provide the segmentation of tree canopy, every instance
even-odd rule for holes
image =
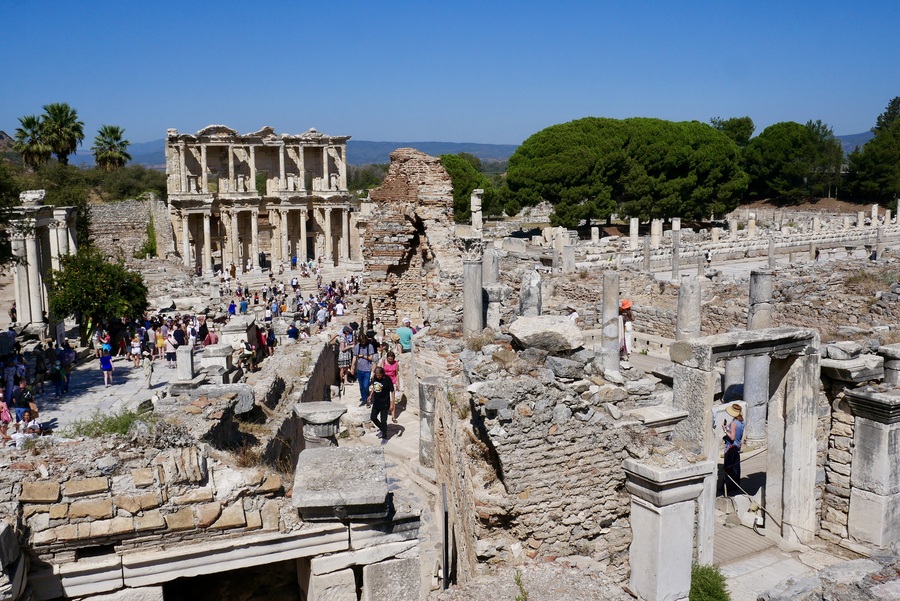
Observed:
[[[127,151],[130,142],[124,138],[124,129],[118,126],[108,125],[102,125],[94,140],[94,144],[91,149],[97,165],[107,171],[113,171],[124,166],[131,158]]]
[[[68,165],[68,156],[75,153],[77,148],[82,142],[84,138],[84,123],[78,119],[77,111],[65,103],[52,103],[43,106],[44,112],[41,119],[43,136],[44,140],[50,147],[60,163],[64,165]]]
[[[900,97],[896,97],[891,100],[882,114],[878,116],[875,126],[872,130],[875,135],[862,148],[854,150],[849,157],[849,184],[854,198],[861,200],[883,202],[895,201],[900,193]]]
[[[455,222],[461,223],[471,221],[471,195],[472,191],[479,188],[485,190],[482,199],[482,211],[484,215],[499,215],[504,211],[499,202],[499,196],[489,178],[480,172],[481,162],[477,157],[468,153],[440,155],[441,162],[451,178],[453,187],[454,211]]]
[[[148,290],[140,274],[127,270],[123,265],[107,261],[96,249],[80,247],[75,255],[60,257],[60,270],[52,270],[48,290],[49,307],[52,314],[58,317],[73,315],[85,322],[89,317],[95,324],[126,316],[138,316],[146,310]]]
[[[580,220],[604,219],[614,212],[645,219],[674,216],[693,218],[724,213],[736,207],[747,186],[748,179],[740,165],[740,149],[731,139],[711,126],[698,122],[675,122],[646,118],[620,120],[590,117],[547,128],[529,137],[510,158],[507,183],[514,201],[524,206],[531,206],[545,199],[554,206],[551,223],[574,228]]]
[[[809,121],[804,125],[794,122],[782,122],[771,125],[749,143],[744,154],[746,172],[750,175],[750,198],[772,198],[799,199],[803,197],[830,195],[839,182],[843,153],[840,143],[834,138],[831,128],[820,121]]]
[[[723,133],[736,143],[742,149],[748,145],[755,129],[755,125],[752,119],[748,116],[725,119],[716,117],[709,120],[712,126]]]

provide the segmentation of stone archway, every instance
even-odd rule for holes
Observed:
[[[774,328],[735,332],[676,342],[671,348],[670,355],[674,364],[674,403],[677,408],[687,410],[689,416],[675,427],[676,438],[698,443],[707,457],[716,457],[722,439],[711,418],[718,376],[715,365],[718,361],[738,357],[765,355],[770,357],[767,429],[768,450],[765,504],[771,518],[767,521],[766,530],[788,541],[806,543],[813,539],[816,527],[814,491],[816,468],[816,402],[819,386],[819,335],[815,330],[796,328]],[[712,564],[715,509],[716,477],[715,472],[705,477],[698,503],[697,536],[697,561],[702,564]]]

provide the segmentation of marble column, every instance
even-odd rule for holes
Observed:
[[[874,228],[878,224],[879,218],[879,204],[873,204],[871,208],[871,224]]]
[[[17,318],[19,323],[28,323],[31,319],[31,303],[29,289],[28,267],[25,261],[19,261],[15,263],[14,274],[15,295],[17,310]],[[23,234],[13,231],[11,242],[13,256],[19,259],[27,259],[26,254],[25,239]]]
[[[880,260],[882,256],[884,249],[884,227],[878,224],[876,232],[876,258]]]
[[[639,219],[635,217],[631,217],[629,223],[629,248],[632,250],[637,250],[639,243]]]
[[[701,333],[701,290],[699,278],[691,275],[685,275],[681,277],[678,295],[675,337],[676,341],[700,337]]]
[[[297,150],[297,159],[299,175],[299,191],[306,191],[306,182],[305,165],[304,148],[300,145]]]
[[[563,273],[574,273],[576,268],[575,259],[575,247],[571,245],[568,245],[563,247],[561,255],[562,259],[562,269]]]
[[[861,211],[857,212],[857,228],[861,228],[865,227],[865,222],[864,224],[865,216],[865,212]]]
[[[737,220],[733,219],[728,221],[729,231],[729,237],[731,241],[736,241],[738,237],[738,224]]]
[[[189,267],[191,266],[190,238],[189,225],[189,213],[182,213],[182,253],[184,266]]]
[[[591,227],[591,243],[594,244],[598,244],[600,241],[600,231],[598,227]]]
[[[341,209],[341,216],[342,230],[340,244],[340,262],[349,261],[349,239],[350,235],[349,222],[349,212],[347,207]]]
[[[339,164],[339,174],[340,190],[347,190],[347,174],[346,145],[343,145],[339,147],[340,149],[340,155],[342,159]]]
[[[300,237],[298,253],[298,261],[306,262],[308,260],[307,247],[307,228],[308,210],[304,208],[300,210]]]
[[[484,189],[475,189],[471,191],[470,200],[471,225],[473,236],[482,236],[483,232],[482,200],[484,192]]]
[[[283,143],[279,147],[279,190],[286,190],[287,188],[286,184],[285,169],[285,159],[284,155],[285,149]]]
[[[721,228],[715,227],[711,229],[711,241],[714,243],[718,243],[720,240],[721,235],[722,231]]]
[[[249,158],[250,180],[248,187],[251,190],[257,191],[257,194],[263,195],[266,191],[265,190],[259,191],[256,187],[256,175],[257,173],[255,159],[255,146],[251,145],[249,147]]]
[[[209,193],[208,175],[207,156],[207,144],[201,144],[201,192],[205,194]]]
[[[821,228],[821,221],[819,217],[813,217],[812,225],[812,229],[813,233],[817,233],[820,232]]]
[[[619,345],[619,275],[617,271],[608,270],[603,273],[603,280],[601,345],[602,364],[604,369],[604,376],[608,379],[619,373],[620,352]]]
[[[463,335],[468,336],[481,332],[484,328],[483,281],[482,262],[484,247],[484,240],[479,237],[458,238],[457,243],[463,253]]]
[[[655,249],[659,248],[662,235],[662,221],[659,219],[652,219],[651,222],[650,245],[651,249]]]
[[[329,160],[327,149],[327,147],[322,147],[323,175],[322,182],[323,180],[323,190],[330,190]],[[327,256],[330,257],[330,252],[329,250]]]
[[[747,229],[748,233],[747,237],[752,240],[756,238],[757,232],[757,226],[756,219],[749,219]]]
[[[203,215],[203,264],[202,268],[205,274],[212,275],[214,274],[212,255],[211,234],[211,228],[210,224],[211,216],[209,212],[205,212]]]
[[[767,406],[769,399],[769,379],[770,357],[766,355],[747,356],[745,362],[744,399],[747,404],[746,439],[755,441],[766,440],[766,424]],[[753,270],[750,276],[749,301],[747,330],[772,328],[774,272],[770,270]]]
[[[234,147],[231,143],[227,148],[228,170],[228,191],[231,192],[237,191],[234,164]]]
[[[419,379],[419,413],[420,419],[419,442],[419,464],[425,467],[434,468],[435,445],[434,438],[434,415],[436,406],[444,406],[447,401],[447,388],[444,378],[433,376]]]
[[[672,254],[672,280],[677,281],[680,276],[680,236],[681,232],[680,229],[671,231],[673,245]]]
[[[651,270],[651,235],[645,235],[643,242],[643,271],[648,272]]]
[[[849,215],[844,215],[843,220],[843,229],[850,229],[851,225],[851,216]]]
[[[680,231],[681,229],[681,218],[679,217],[672,217],[671,220],[671,229],[673,232],[676,231]]]
[[[484,250],[483,259],[483,284],[498,284],[500,281],[500,256],[498,250],[494,248],[488,247]]]
[[[60,264],[59,257],[60,253],[59,244],[59,238],[58,234],[60,223],[54,219],[48,226],[51,267],[54,270],[59,270]]]
[[[815,255],[817,247],[815,242],[810,242],[809,247],[809,260],[813,261],[814,259],[815,261]]]
[[[769,269],[773,269],[776,267],[777,259],[775,249],[775,242],[774,238],[770,237],[768,241],[768,265]]]
[[[232,261],[236,267],[236,273],[243,273],[246,267],[246,263],[241,256],[240,230],[239,226],[240,212],[237,208],[231,208],[231,226],[232,230],[230,234],[232,251]]]
[[[281,210],[281,227],[282,241],[281,245],[282,251],[282,260],[289,267],[291,263],[290,240],[290,209],[285,208]]]
[[[178,147],[179,161],[180,191],[185,194],[188,190],[188,177],[185,159],[185,147],[184,142],[180,142]]]
[[[331,218],[332,208],[327,206],[324,210],[324,242],[325,246],[324,253],[324,259],[333,263],[333,243]]]
[[[891,218],[892,214],[890,209],[885,209],[884,216],[884,225],[887,226],[891,224]]]
[[[35,230],[26,235],[24,242],[26,254],[28,277],[28,292],[30,304],[30,321],[33,323],[42,323],[42,311],[44,310],[43,299],[43,285],[41,273],[40,254],[39,238],[36,237],[37,231]]]
[[[251,263],[253,271],[257,273],[260,269],[259,258],[259,244],[258,221],[259,211],[255,208],[251,210]]]

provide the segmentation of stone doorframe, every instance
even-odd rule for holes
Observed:
[[[675,438],[698,443],[706,457],[717,458],[722,439],[721,428],[711,423],[713,402],[718,386],[717,362],[729,358],[762,355],[770,355],[768,415],[766,423],[768,444],[765,496],[763,504],[767,510],[766,531],[791,542],[808,543],[814,538],[816,527],[815,501],[817,400],[820,376],[819,357],[819,334],[815,330],[798,328],[773,328],[749,331],[740,331],[675,342],[669,350],[674,365],[674,405],[687,411],[689,416],[675,427]],[[701,564],[712,564],[717,475],[715,471],[704,479],[703,490],[698,500],[697,561]]]

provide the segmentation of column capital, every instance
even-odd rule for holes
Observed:
[[[688,458],[676,459],[672,461],[673,465],[667,466],[658,465],[629,458],[622,463],[626,476],[626,489],[633,495],[657,507],[661,507],[697,498],[702,491],[704,479],[715,472],[716,466],[713,461],[698,461],[693,457],[694,463],[689,462]]]
[[[467,237],[460,237],[455,240],[457,246],[462,252],[464,262],[465,261],[478,261],[482,260],[485,246],[485,242],[483,238]]]

